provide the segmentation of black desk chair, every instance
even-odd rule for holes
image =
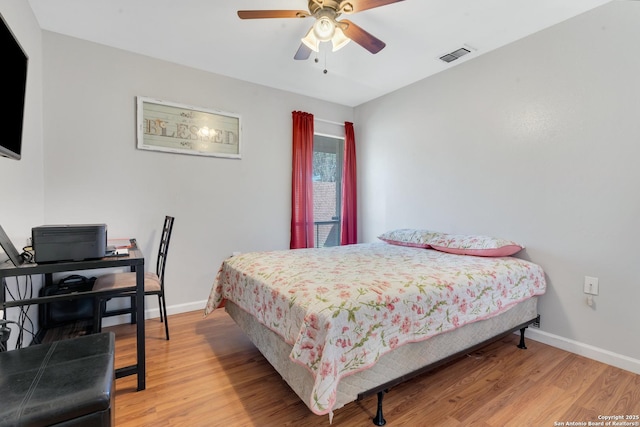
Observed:
[[[174,219],[174,217],[166,216],[164,223],[156,265],[156,273],[146,272],[144,276],[144,291],[145,295],[157,295],[158,299],[160,315],[160,321],[165,323],[166,340],[169,340],[169,334],[164,287],[164,282],[166,261],[168,250]],[[136,272],[124,272],[122,273],[114,273],[98,276],[92,290],[111,290],[128,287],[132,287],[136,285]],[[135,312],[136,314],[135,293],[128,295],[122,295],[131,298],[131,303],[129,308],[106,311],[106,300],[115,297],[111,295],[106,299],[101,300],[94,319],[94,331],[101,331],[101,318],[125,314],[130,314],[132,323],[136,323]]]

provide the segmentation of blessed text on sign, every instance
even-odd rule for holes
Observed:
[[[204,155],[235,158],[240,158],[240,117],[235,114],[195,107],[138,97],[138,148],[187,154]]]

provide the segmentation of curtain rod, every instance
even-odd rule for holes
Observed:
[[[344,126],[344,123],[337,122],[323,119],[321,119],[314,117],[314,120],[317,121],[323,122],[325,123],[332,124],[340,126]]]

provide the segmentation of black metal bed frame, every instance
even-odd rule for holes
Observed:
[[[482,342],[444,358],[431,364],[427,365],[416,370],[361,393],[358,394],[357,401],[377,393],[377,408],[375,417],[373,419],[373,423],[377,426],[382,426],[386,424],[383,414],[382,406],[384,393],[388,393],[389,389],[417,376],[433,370],[467,354],[475,351],[489,344],[505,337],[518,330],[520,331],[520,340],[517,347],[521,349],[526,349],[525,340],[525,331],[528,326],[533,325],[539,326],[540,322],[540,314],[537,317],[499,334]]]

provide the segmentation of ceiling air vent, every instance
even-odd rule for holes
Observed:
[[[441,60],[448,63],[452,62],[465,55],[471,52],[469,50],[465,48],[460,48],[450,53],[444,55],[439,58]]]

